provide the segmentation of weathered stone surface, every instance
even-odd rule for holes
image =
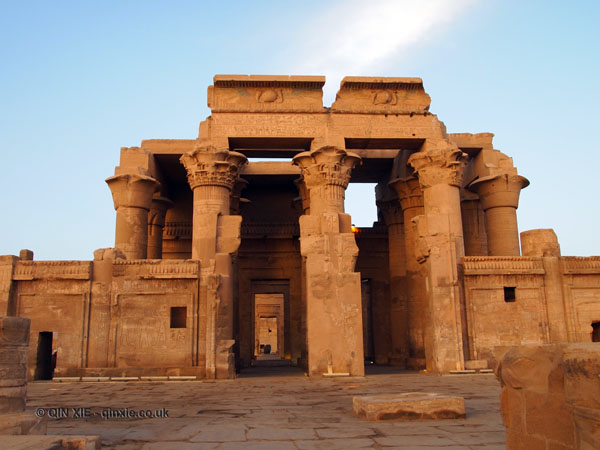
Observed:
[[[403,393],[397,394],[353,397],[353,410],[356,415],[370,421],[391,420],[432,420],[465,418],[465,403],[463,397],[443,395],[435,393]]]
[[[548,448],[581,449],[600,447],[600,385],[597,380],[600,375],[600,343],[589,344],[565,344],[513,347],[504,353],[496,370],[503,387],[501,398],[501,409],[504,423],[507,428],[507,449]]]

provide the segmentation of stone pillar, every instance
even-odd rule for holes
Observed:
[[[520,191],[529,185],[529,181],[524,177],[514,174],[506,174],[492,175],[477,179],[469,184],[469,189],[479,194],[482,206],[485,212],[489,252],[489,256],[519,256],[520,252],[516,210],[518,206]]]
[[[148,216],[148,240],[147,255],[148,259],[162,259],[162,239],[166,213],[168,209],[172,207],[173,202],[166,197],[156,196],[152,198],[150,210]]]
[[[148,213],[150,209],[153,194],[160,186],[159,182],[152,177],[136,174],[120,174],[106,179],[112,194],[115,208],[117,212],[116,223],[115,248],[121,249],[128,259],[145,259],[147,255],[148,237]]]
[[[390,316],[392,349],[391,364],[397,366],[406,367],[407,360],[409,355],[408,334],[407,301],[406,259],[404,225],[403,212],[399,201],[395,193],[385,185],[378,185],[376,189],[378,199],[377,204],[388,229],[388,253],[390,280],[390,287],[391,305]]]
[[[413,219],[424,214],[422,191],[418,179],[414,177],[393,179],[389,184],[396,192],[403,212],[404,232],[404,249],[406,256],[406,275],[405,294],[407,298],[407,319],[409,352],[407,366],[412,369],[421,369],[425,367],[425,347],[424,343],[425,321],[428,317],[428,311],[426,288],[427,266],[419,263],[418,233]]]
[[[422,151],[412,154],[408,163],[414,168],[423,191],[424,209],[424,216],[415,218],[419,235],[419,250],[421,263],[428,263],[429,275],[426,285],[429,309],[425,337],[426,358],[428,370],[441,373],[464,368],[463,340],[463,323],[464,309],[462,304],[458,270],[458,261],[464,254],[464,248],[459,190],[466,161],[466,155],[453,144],[446,141],[427,141]]]
[[[13,255],[0,255],[0,316],[12,315],[16,315],[15,306],[15,284],[12,279],[15,267],[20,258]]]
[[[364,362],[360,274],[354,271],[358,249],[351,227],[351,217],[344,213],[344,192],[350,180],[351,170],[361,161],[358,156],[335,146],[325,146],[294,156],[293,163],[300,167],[305,185],[309,192],[311,213],[300,217],[300,241],[301,253],[305,260],[305,287],[307,310],[308,371],[310,375],[345,373],[355,376],[364,376]]]
[[[465,256],[488,256],[488,247],[484,212],[478,196],[472,192],[465,189],[461,189],[461,209],[463,228],[465,251]]]
[[[194,199],[192,243],[192,258],[201,260],[201,291],[205,296],[199,300],[204,303],[206,312],[205,347],[204,351],[206,378],[233,378],[235,374],[235,364],[233,352],[233,321],[234,283],[235,277],[233,263],[234,255],[241,242],[241,216],[229,215],[231,210],[230,195],[239,178],[240,169],[248,161],[244,155],[224,149],[218,149],[211,145],[205,146],[197,144],[194,150],[181,156],[180,160],[186,170],[189,184],[193,191]]]

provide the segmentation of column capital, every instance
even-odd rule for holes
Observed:
[[[186,169],[188,181],[191,188],[194,189],[199,186],[219,186],[224,187],[231,191],[238,179],[241,167],[247,163],[247,158],[243,154],[225,149],[219,149],[212,145],[200,145],[196,144],[195,148],[191,152],[185,153],[181,156],[180,161]]]
[[[139,174],[121,174],[110,177],[105,180],[111,191],[113,198],[114,206],[116,210],[121,207],[134,207],[149,210],[151,206],[152,196],[160,187],[160,183],[155,179],[151,177]]]
[[[409,158],[408,163],[415,170],[422,188],[425,189],[435,185],[442,184],[450,185],[460,187],[464,170],[467,160],[467,154],[464,153],[454,145],[449,144],[445,144],[438,147],[414,153]]]
[[[352,169],[361,162],[361,158],[357,155],[335,146],[324,146],[317,149],[300,153],[293,157],[293,164],[297,165],[301,170],[303,179],[308,189],[321,186],[340,186],[347,189],[351,174]]]
[[[424,203],[421,186],[418,179],[414,177],[401,178],[397,178],[389,182],[389,186],[396,192],[402,208],[404,210],[411,208],[423,207]]]
[[[469,184],[468,189],[478,194],[484,211],[495,207],[510,207],[517,208],[521,189],[525,188],[529,185],[529,181],[525,177],[515,174],[502,173],[502,174],[492,175],[480,178],[475,180]]]

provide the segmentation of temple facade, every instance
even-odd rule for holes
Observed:
[[[116,212],[115,248],[96,250],[92,261],[35,261],[31,251],[0,257],[0,315],[31,318],[29,378],[42,380],[53,376],[186,376],[209,379],[234,377],[237,369],[264,362],[303,366],[309,375],[336,374],[363,375],[366,362],[446,373],[456,370],[486,367],[495,346],[600,341],[600,257],[562,257],[556,234],[549,229],[518,232],[516,215],[520,193],[530,182],[516,170],[511,158],[493,147],[492,134],[448,133],[443,123],[429,111],[430,99],[419,78],[344,77],[332,107],[322,107],[323,76],[216,76],[207,93],[211,116],[200,124],[197,140],[144,140],[139,147],[123,148],[114,175],[107,179]],[[345,192],[349,183],[375,183],[378,219],[370,228],[355,228],[345,209]]]

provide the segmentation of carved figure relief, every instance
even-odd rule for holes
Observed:
[[[265,89],[267,90],[257,91],[256,96],[256,100],[261,103],[283,103],[283,94],[281,89],[276,90],[272,89]]]

